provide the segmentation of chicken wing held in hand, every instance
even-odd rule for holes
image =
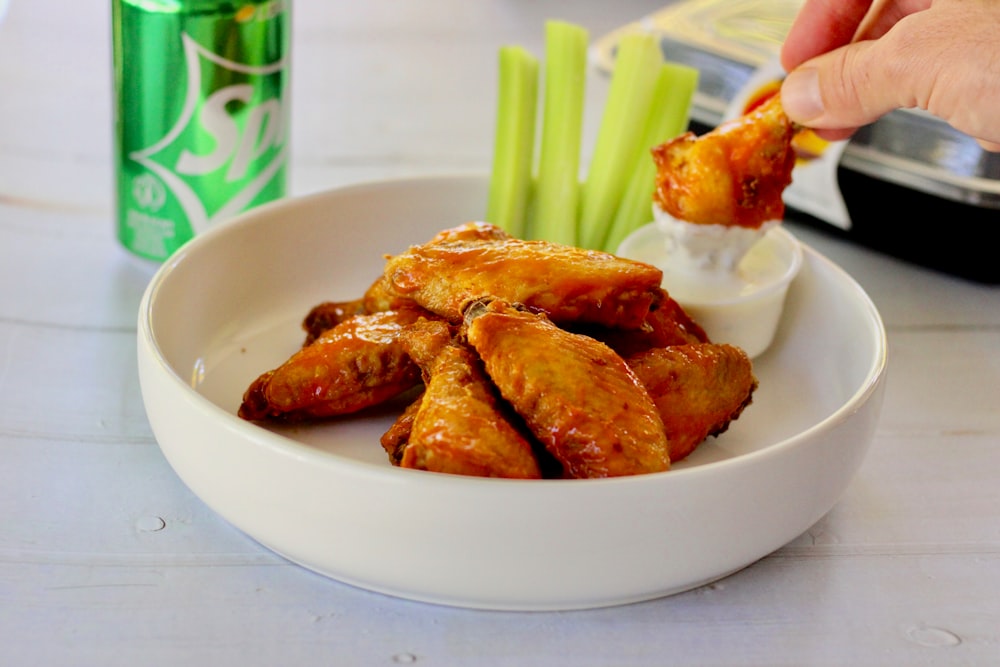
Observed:
[[[551,455],[563,465],[563,477],[578,478],[610,477],[664,471],[669,469],[668,443],[660,416],[648,393],[622,359],[606,345],[592,338],[560,329],[543,315],[522,311],[503,301],[495,300],[486,305],[478,302],[470,307],[465,327],[466,338],[482,359],[489,377]]]
[[[784,214],[783,190],[791,183],[796,157],[792,142],[796,129],[783,111],[779,95],[775,94],[743,116],[724,123],[699,138],[689,132],[653,148],[652,152],[657,171],[654,202],[674,218],[692,223],[758,228],[767,221],[780,220]]]

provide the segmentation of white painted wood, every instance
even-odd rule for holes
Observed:
[[[909,265],[789,223],[797,234],[850,272],[878,304],[890,332],[890,369],[883,414],[870,455],[840,504],[805,534],[771,556],[714,585],[647,604],[572,613],[493,613],[444,608],[388,598],[327,580],[284,561],[227,525],[185,488],[163,459],[146,423],[135,370],[135,314],[149,271],[126,255],[114,240],[111,192],[109,2],[13,0],[0,25],[0,664],[5,665],[550,665],[983,665],[1000,663],[1000,291]],[[651,1],[557,3],[520,0],[331,2],[300,0],[295,4],[292,138],[294,195],[377,177],[490,168],[496,50],[515,41],[541,53],[543,20],[552,16],[582,23],[596,36],[659,8]],[[604,82],[595,76],[588,97],[588,123],[596,124]]]

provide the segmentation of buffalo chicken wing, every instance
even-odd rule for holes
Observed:
[[[783,111],[779,95],[775,94],[747,114],[724,123],[700,137],[688,132],[653,148],[652,152],[657,172],[654,200],[661,209],[677,219],[692,223],[758,228],[768,221],[782,219],[784,212],[783,191],[791,183],[796,157],[792,142],[796,129]]]
[[[655,405],[636,377],[620,357],[604,344],[590,337],[571,333],[556,326],[543,315],[523,311],[496,299],[487,305],[475,303],[467,315],[466,335],[485,365],[486,371],[504,398],[511,403],[537,438],[563,467],[564,476],[572,478],[608,477],[664,471],[669,468],[668,445],[663,424]]]
[[[728,344],[697,343],[650,349],[626,358],[626,362],[642,383],[651,397],[659,412],[667,434],[671,461],[676,462],[686,457],[709,436],[716,436],[724,432],[750,402],[757,385],[750,359],[742,349]]]
[[[501,235],[469,238],[457,234],[435,240],[388,259],[385,268],[385,290],[410,300],[452,322],[460,322],[467,305],[481,298],[497,298],[543,312],[555,323],[588,322],[624,328],[640,328],[661,287],[662,271],[650,265],[605,253],[541,241],[526,241]]]
[[[418,309],[405,309],[351,317],[338,324],[298,351],[280,366],[259,376],[245,392],[238,414],[247,420],[278,419],[293,421],[353,413],[382,402],[418,385],[420,381],[420,370],[399,344],[398,333],[405,326],[425,316],[425,312]]]
[[[521,478],[541,478],[541,471],[530,440],[510,421],[508,413],[482,369],[482,362],[470,349],[453,339],[447,323],[424,320],[401,332],[401,344],[423,370],[425,389],[420,399],[403,413],[409,423],[397,422],[393,428],[395,440],[390,458],[395,457],[401,467],[475,476]]]

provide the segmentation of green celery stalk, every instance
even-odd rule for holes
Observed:
[[[649,105],[663,60],[657,36],[647,32],[635,32],[624,35],[620,41],[606,102],[588,175],[582,189],[578,242],[582,247],[595,249],[603,247],[608,230],[624,190],[633,159],[639,146],[649,110]]]
[[[527,209],[532,186],[539,65],[538,60],[524,48],[515,45],[501,47],[499,54],[499,79],[493,162],[488,198],[486,220],[503,228],[511,235],[521,238],[526,234]]]
[[[676,63],[666,62],[661,67],[639,149],[628,172],[630,177],[602,247],[607,252],[616,252],[619,245],[631,232],[652,220],[652,204],[656,183],[656,168],[650,152],[653,147],[678,136],[688,128],[692,101],[697,87],[699,74],[697,69]]]
[[[576,244],[580,175],[580,159],[589,33],[584,28],[567,22],[551,20],[546,23],[545,39],[544,102],[538,169],[532,206],[530,212],[529,230],[532,237],[571,245]]]

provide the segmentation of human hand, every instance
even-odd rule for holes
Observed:
[[[897,108],[921,108],[975,139],[985,150],[1000,151],[1000,3],[986,0],[805,0],[781,49],[781,64],[789,73],[781,88],[783,107],[792,120],[813,129],[830,141],[848,137],[858,128]]]

